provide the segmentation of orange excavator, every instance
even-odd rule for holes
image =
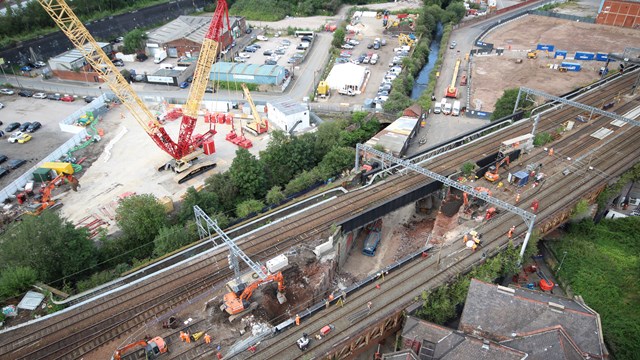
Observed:
[[[274,281],[278,283],[278,300],[282,303],[281,297],[284,297],[284,291],[285,289],[283,276],[281,272],[269,275],[263,279],[259,279],[249,285],[239,294],[233,291],[225,294],[223,298],[224,302],[221,309],[232,315],[236,315],[250,308],[250,299],[254,291],[260,286]]]
[[[489,196],[492,196],[492,192],[487,188],[483,187],[475,187],[474,190],[480,193],[484,193]],[[466,209],[467,208],[471,205],[470,204],[468,196],[468,193],[464,192],[463,195],[463,203]]]
[[[510,160],[508,155],[496,162],[496,164],[489,167],[488,171],[485,173],[484,178],[491,182],[494,182],[499,180],[500,179],[499,170],[501,166],[506,165],[507,169],[510,164]]]
[[[155,337],[150,340],[141,340],[124,346],[116,350],[111,360],[120,360],[130,351],[137,348],[145,348],[145,356],[144,358],[148,360],[155,359],[161,355],[168,352],[168,348],[166,343],[163,338],[159,337]]]
[[[55,201],[51,200],[51,191],[55,188],[57,183],[62,180],[66,180],[70,184],[73,191],[77,191],[79,186],[79,182],[73,175],[64,173],[60,173],[59,175],[48,183],[42,192],[42,197],[39,206],[30,214],[35,215],[39,215],[43,211],[51,206],[55,205]]]

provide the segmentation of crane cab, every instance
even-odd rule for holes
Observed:
[[[167,345],[163,338],[159,337],[155,337],[148,342],[145,350],[146,350],[147,359],[155,359],[161,355],[168,352]]]

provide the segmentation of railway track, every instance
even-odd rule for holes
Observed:
[[[241,355],[236,358],[268,359],[285,358],[320,358],[329,353],[342,341],[346,341],[369,327],[408,306],[425,290],[430,290],[469,270],[472,266],[483,259],[483,253],[495,253],[509,241],[505,234],[509,227],[520,220],[516,215],[508,213],[486,223],[480,228],[485,242],[479,252],[466,251],[461,242],[454,243],[448,256],[444,258],[445,267],[439,270],[436,258],[420,259],[387,276],[380,289],[376,289],[375,284],[370,284],[349,297],[344,308],[333,307],[303,322],[302,326],[291,329],[282,335],[261,345],[258,353],[254,355]],[[585,168],[585,175],[577,174],[562,177],[559,181],[549,183],[544,192],[535,195],[548,197],[547,204],[537,216],[543,221],[566,209],[567,204],[560,199],[571,199],[569,203],[575,203],[580,199],[580,195],[587,193],[601,182],[599,176],[588,177],[589,171]],[[626,163],[621,159],[640,156],[640,150],[635,145],[640,137],[640,129],[633,128],[626,130],[620,129],[621,136],[607,146],[606,150],[591,164],[604,173],[618,175],[626,169]],[[302,354],[296,345],[296,341],[303,333],[314,334],[327,324],[334,324],[335,328],[322,342],[312,338],[311,350]],[[568,139],[562,147],[566,153],[578,153],[584,150],[581,143]],[[533,157],[539,160],[548,157],[545,152],[539,152]],[[372,310],[367,312],[367,304],[370,300],[374,304]],[[526,200],[532,200],[534,196],[529,196]],[[582,133],[582,138],[589,136]]]
[[[226,262],[226,251],[222,249],[177,265],[160,274],[126,288],[40,321],[3,332],[0,341],[0,358],[21,359],[75,359],[153,320],[164,312],[205,291],[230,276]],[[310,210],[302,215],[285,220],[274,228],[270,227],[241,239],[238,243],[245,252],[255,259],[263,260],[280,253],[297,244],[316,239],[340,218],[351,216],[395,197],[425,183],[426,179],[415,175],[406,175],[379,183],[372,187],[354,191],[339,197],[339,201],[324,204]],[[439,156],[430,162],[429,169],[441,173],[450,171],[466,160],[495,152],[500,142],[527,132],[531,126],[527,123],[521,123],[500,131],[495,135],[475,142],[467,149],[450,151],[446,156]],[[621,91],[629,89],[634,79],[627,75],[585,95],[578,101],[598,107],[607,96],[613,96]],[[539,130],[545,132],[556,128],[561,121],[569,119],[581,110],[565,107],[541,119]]]

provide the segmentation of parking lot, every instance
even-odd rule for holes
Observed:
[[[6,155],[9,159],[0,165],[5,168],[11,159],[22,159],[28,162],[19,168],[0,178],[0,188],[4,187],[21,175],[30,167],[71,138],[72,134],[61,132],[57,122],[87,104],[81,99],[71,102],[54,101],[45,99],[26,98],[15,95],[0,95],[0,103],[4,104],[4,108],[0,110],[1,130],[5,131],[8,124],[15,122],[21,123],[38,121],[42,124],[41,128],[31,134],[33,139],[25,143],[11,143],[7,141],[12,133],[7,132],[0,140],[0,155]]]
[[[342,49],[341,52],[350,52],[351,56],[346,58],[350,60],[364,56],[366,57],[373,54],[377,54],[379,58],[376,64],[359,64],[370,69],[370,76],[361,93],[357,95],[353,96],[338,95],[335,91],[327,101],[329,103],[341,104],[345,103],[356,104],[363,104],[366,99],[375,99],[378,95],[378,90],[390,67],[390,62],[395,56],[394,49],[400,47],[398,37],[383,34],[382,20],[374,17],[362,17],[360,20],[360,33],[353,35],[348,35],[353,39],[359,42],[353,49]],[[369,48],[367,47],[373,44],[376,38],[384,41],[385,45],[381,45],[379,49]],[[392,14],[389,18],[393,18]]]

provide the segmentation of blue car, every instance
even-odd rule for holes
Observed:
[[[20,71],[28,72],[32,70],[33,69],[29,66],[24,66],[20,68],[22,70]]]
[[[189,85],[189,83],[185,81],[185,82],[180,83],[179,87],[183,89],[187,88]]]

